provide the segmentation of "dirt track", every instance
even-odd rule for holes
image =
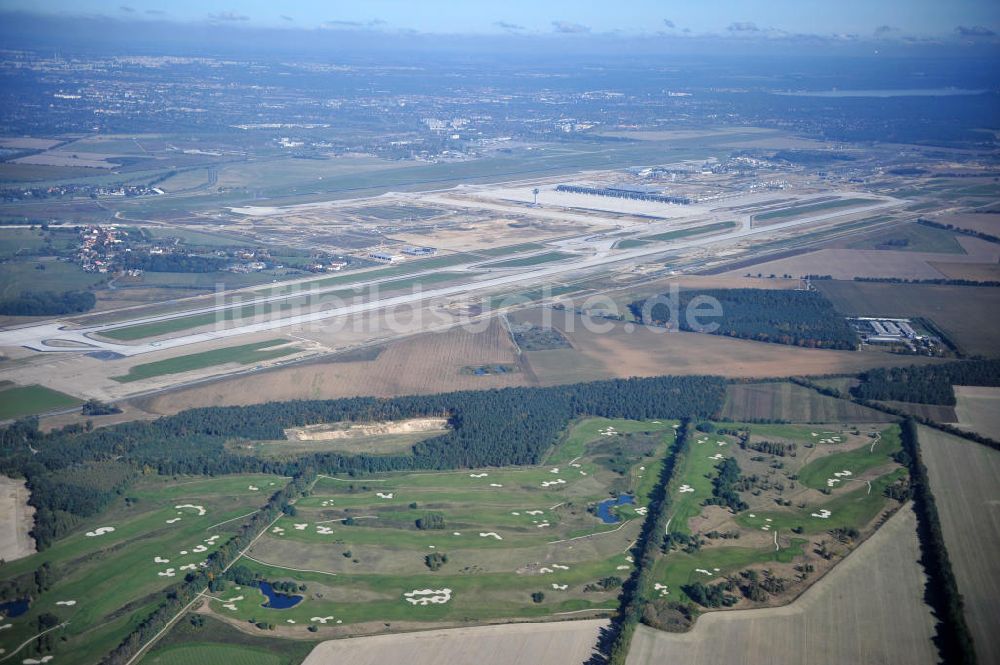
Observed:
[[[881,665],[913,665],[937,663],[937,652],[932,642],[934,619],[922,599],[924,576],[916,560],[919,554],[915,530],[916,518],[911,508],[903,508],[876,533],[791,605],[775,608],[709,613],[699,618],[691,633],[665,633],[641,626],[633,639],[628,665],[675,663],[686,665],[802,665],[839,665],[843,663],[877,663]]]
[[[551,623],[515,624],[462,628],[356,638],[329,641],[319,644],[306,659],[302,665],[397,665],[401,663],[418,665],[580,665],[590,657],[600,629],[608,622],[600,619]]]
[[[0,559],[12,561],[35,553],[35,542],[28,533],[33,525],[34,509],[27,505],[29,494],[24,480],[0,476]]]

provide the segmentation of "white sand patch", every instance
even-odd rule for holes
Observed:
[[[547,527],[551,526],[549,522],[545,521],[536,525],[538,529],[539,528]]]
[[[40,665],[52,661],[54,657],[51,655],[45,655],[41,659],[27,658],[23,659],[22,662],[23,665]]]
[[[223,604],[223,607],[232,611],[237,611],[238,609],[236,605],[231,603],[227,603]]]
[[[173,577],[176,573],[174,568],[168,568],[164,571],[158,572],[158,576],[167,577]]]
[[[234,603],[245,599],[243,595],[240,595],[226,600],[223,602],[230,603]]]
[[[459,536],[462,534],[459,532],[453,532],[453,535],[455,536]]]
[[[196,510],[199,516],[204,516],[207,512],[202,505],[186,504],[182,504],[180,505],[176,505],[174,508],[178,510],[185,509],[191,509]]]
[[[560,471],[558,467],[551,468],[549,472],[554,474],[558,474]]]
[[[552,588],[556,590],[567,590],[568,588],[568,584],[558,585],[560,584],[552,583]]]
[[[532,515],[532,516],[545,514],[543,510],[531,510],[529,511],[525,511],[527,515]]]
[[[377,498],[386,499],[391,499],[394,497],[394,493],[391,492],[387,493],[378,492],[375,494],[379,497]]]
[[[571,569],[567,566],[558,564],[552,564],[552,568],[562,570],[567,570]]]
[[[519,516],[521,512],[513,511],[510,513],[515,516]]]
[[[287,619],[286,622],[287,623],[292,624],[296,624],[296,621],[291,619]]]
[[[669,594],[668,586],[657,582],[654,585],[654,590],[658,592],[662,596]]]
[[[326,617],[314,617],[310,618],[310,622],[325,624],[329,621],[332,621],[336,618],[332,616],[328,616]],[[341,623],[338,620],[337,623]]]
[[[90,537],[96,537],[104,535],[115,531],[115,527],[100,527],[92,531],[86,532],[85,536]]]
[[[432,549],[436,549],[436,546],[434,545],[428,545],[428,548]]]
[[[818,436],[818,433],[816,432],[811,432],[811,436],[814,437]]]
[[[684,485],[681,485],[678,491],[681,493],[688,493],[693,492],[696,490],[694,488],[687,484],[682,484]]]
[[[201,553],[207,551],[207,547],[203,545],[198,545],[194,547],[192,551],[196,553]]]
[[[578,463],[573,463],[569,465],[574,468],[579,468],[582,466]],[[640,467],[643,469],[644,471],[644,467]]]
[[[477,474],[469,474],[469,477],[474,478],[483,478],[488,477],[488,473],[479,473]]]
[[[498,533],[494,532],[479,532],[480,537],[492,537],[497,540],[504,540]]]
[[[753,518],[757,517],[755,516],[757,515],[750,513],[752,514],[748,514],[748,517]]]
[[[771,522],[774,520],[771,518],[765,518],[765,521],[767,522]]]
[[[221,537],[218,535],[214,535],[204,540],[203,542],[210,544],[214,544],[215,541]]]
[[[586,471],[581,470],[580,469],[579,474],[583,476],[587,476],[588,475]]]
[[[541,487],[545,488],[551,486],[564,484],[567,482],[563,479],[559,478],[553,481],[545,481],[541,483]]]
[[[182,550],[178,553],[181,555],[187,555],[189,552],[186,550]]]
[[[709,457],[708,459],[712,460],[717,461],[724,459],[725,459],[725,456],[720,453],[716,453],[715,455]]]
[[[74,600],[65,600],[63,601],[57,601],[56,600],[55,605],[66,606],[71,607],[76,605],[78,601]]]
[[[294,529],[300,531],[304,530],[308,527],[308,523],[297,523],[295,524],[294,525]]]
[[[170,562],[170,560],[157,555],[154,559],[154,563],[159,564],[165,564]]]
[[[496,483],[490,483],[491,488],[492,487],[501,488],[504,486],[502,484]]]
[[[329,535],[333,534],[332,528],[318,524],[317,529],[317,533],[324,535]]]
[[[648,511],[648,507],[642,506],[644,507],[639,507],[635,509],[636,514],[642,516],[646,515]]]
[[[713,574],[712,572],[705,569],[699,568],[698,568],[694,570],[707,576],[712,576]]]
[[[760,528],[765,531],[769,531],[770,527],[767,525],[765,525]]]
[[[838,472],[834,472],[834,477],[842,478],[843,477],[849,477],[853,475],[851,471],[849,470],[845,470]]]
[[[333,505],[333,500],[324,500],[321,504],[322,507],[327,507]]]
[[[821,509],[818,513],[811,513],[811,516],[816,518],[827,519],[832,515],[831,511],[825,509]]]
[[[8,629],[13,627],[13,624],[9,623],[1,625],[0,626],[0,630],[3,630]],[[0,653],[2,653],[6,650],[0,649]]]
[[[174,518],[165,520],[166,524],[172,524],[182,520],[182,518],[178,517]]]
[[[405,600],[413,605],[418,605],[425,606],[429,604],[443,604],[448,602],[451,598],[452,590],[448,588],[436,590],[429,589],[415,590],[404,593]]]
[[[259,491],[259,487],[253,485],[249,485],[248,488],[248,490],[253,491]]]
[[[539,573],[542,574],[546,574],[554,572],[553,569],[546,567],[543,567],[539,568]]]
[[[278,526],[274,526],[271,530],[273,534],[279,535],[283,535],[284,534],[284,530],[282,527]]]
[[[181,565],[180,568],[181,571],[188,570],[196,570],[198,566],[196,564],[192,563],[192,564]]]
[[[723,441],[719,440],[721,441],[717,441],[718,446],[723,446],[727,445],[727,441]]]
[[[628,565],[620,565],[616,567],[616,570],[628,570],[632,567]]]

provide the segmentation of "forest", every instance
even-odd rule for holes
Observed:
[[[858,346],[857,336],[845,319],[822,294],[812,291],[792,291],[749,289],[711,289],[696,291],[681,291],[675,300],[668,293],[651,300],[641,300],[630,303],[629,308],[636,319],[647,325],[672,327],[687,331],[704,332],[743,339],[815,348],[855,350]],[[713,316],[703,304],[714,301],[719,303],[718,316]]]
[[[953,386],[1000,386],[1000,359],[950,362],[946,364],[872,369],[861,375],[861,383],[851,389],[851,394],[858,399],[895,401],[953,406],[957,403]]]
[[[572,418],[585,415],[632,419],[710,417],[722,407],[726,382],[718,377],[666,377],[623,379],[545,388],[516,388],[382,399],[362,398],[276,402],[246,407],[215,407],[189,410],[153,421],[137,421],[91,430],[77,426],[42,434],[35,419],[22,420],[0,430],[0,474],[26,478],[36,512],[33,534],[40,550],[71,531],[82,518],[95,515],[124,492],[139,473],[182,474],[216,474],[254,472],[294,475],[309,466],[321,472],[354,475],[415,469],[444,469],[537,464]],[[448,417],[451,428],[446,434],[416,443],[408,454],[384,455],[333,453],[317,453],[284,459],[260,458],[228,450],[225,443],[236,440],[283,440],[285,428],[344,421],[373,422],[417,417]]]
[[[88,291],[69,291],[63,292],[41,291],[39,292],[25,292],[14,298],[0,300],[0,315],[11,316],[30,316],[59,315],[84,312],[93,308],[97,302],[94,294]]]

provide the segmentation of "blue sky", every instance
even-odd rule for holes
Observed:
[[[756,2],[729,0],[627,0],[623,2],[575,0],[510,0],[483,2],[475,0],[355,0],[351,2],[312,0],[279,3],[269,0],[1,0],[1,9],[58,14],[94,14],[125,19],[154,19],[235,24],[262,27],[336,28],[459,34],[508,33],[538,34],[663,33],[691,36],[713,34],[736,38],[773,38],[791,34],[843,35],[888,38],[949,36],[955,38],[988,38],[1000,30],[1000,3],[996,0],[771,0]]]

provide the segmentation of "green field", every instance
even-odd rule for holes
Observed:
[[[564,252],[555,251],[551,251],[531,256],[516,258],[492,263],[482,264],[482,268],[508,268],[532,266],[559,261],[575,257],[576,255]]]
[[[255,474],[227,476],[218,478],[148,476],[128,490],[129,502],[122,497],[99,516],[86,520],[69,535],[42,552],[3,565],[4,580],[31,573],[47,561],[56,572],[49,588],[34,599],[27,614],[7,620],[13,626],[4,633],[4,645],[19,644],[37,633],[38,616],[47,612],[70,624],[55,633],[55,662],[96,663],[122,640],[161,600],[160,590],[183,579],[184,566],[196,566],[238,529],[243,520],[220,523],[247,514],[265,503],[268,494],[288,482],[281,477]],[[87,537],[99,527],[114,527],[113,532]],[[205,508],[204,516],[191,508],[176,508],[187,503]],[[19,659],[33,655],[33,646],[18,654]],[[174,576],[159,575],[169,568],[174,568]],[[156,556],[169,560],[169,564],[154,562]],[[71,605],[59,605],[68,601],[77,601]]]
[[[483,256],[492,257],[543,249],[544,245],[539,243],[524,243],[516,245],[510,245],[502,247],[475,250],[475,253]]]
[[[81,404],[82,400],[58,391],[53,390],[40,385],[30,385],[26,386],[11,386],[0,388],[0,419],[8,419],[28,415],[42,413],[55,409],[68,408]]]
[[[818,212],[830,211],[843,208],[858,207],[875,203],[873,199],[857,198],[839,199],[809,204],[807,203],[762,213],[755,214],[753,217],[755,221],[763,221],[785,219]]]
[[[144,658],[141,662],[152,665],[192,665],[196,664],[211,665],[281,665],[284,661],[279,655],[266,651],[243,646],[204,643],[184,646],[177,646],[159,651],[155,654]]]
[[[762,420],[814,423],[844,422],[894,422],[895,417],[849,401],[823,395],[811,389],[788,382],[769,382],[761,383],[733,384],[727,387],[726,401],[721,413],[722,418],[733,421]]]
[[[15,298],[27,291],[51,291],[58,292],[88,289],[104,282],[109,276],[84,271],[76,264],[47,259],[42,261],[26,260],[16,260],[0,263],[0,299]],[[38,265],[45,266],[43,270],[37,269]]]
[[[110,378],[121,383],[126,383],[164,375],[180,373],[228,363],[236,363],[248,365],[266,361],[299,352],[300,348],[292,346],[269,350],[269,347],[287,344],[289,340],[278,338],[250,344],[223,348],[205,352],[185,355],[154,362],[146,363],[131,367],[126,375]]]
[[[884,250],[962,254],[967,253],[957,240],[957,234],[947,230],[932,227],[916,223],[910,223],[888,228],[857,241],[848,246],[853,249],[880,249]]]
[[[717,223],[691,228],[681,229],[663,233],[626,239],[619,242],[616,246],[619,249],[629,249],[644,246],[652,242],[662,242],[734,228],[738,226],[737,222],[731,221]]]
[[[848,470],[855,476],[859,475],[868,470],[891,462],[891,456],[902,448],[897,425],[884,430],[878,440],[873,439],[871,448],[866,445],[847,451],[834,453],[809,463],[800,470],[798,476],[801,483],[814,489],[821,489],[827,486],[827,480],[834,477],[833,473]]]

